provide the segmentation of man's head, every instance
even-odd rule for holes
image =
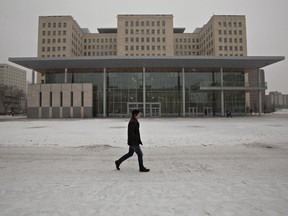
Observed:
[[[132,109],[132,117],[137,118],[135,119],[139,119],[141,116],[141,114],[139,110],[134,109],[133,111]]]

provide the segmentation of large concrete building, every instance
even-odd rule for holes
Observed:
[[[202,55],[225,56],[247,56],[246,23],[245,16],[227,15],[223,16],[215,15],[201,28],[196,28],[193,33],[186,33],[184,28],[176,28],[173,24],[173,15],[118,15],[117,28],[98,28],[98,33],[90,33],[89,29],[80,27],[76,21],[70,16],[43,16],[39,17],[38,37],[38,57],[61,57],[84,56],[168,56],[189,56]]]
[[[92,33],[86,28],[81,28],[71,16],[45,16],[39,17],[38,42],[38,58],[13,58],[9,60],[39,73],[37,88],[35,84],[29,87],[30,91],[28,98],[28,112],[30,117],[62,117],[121,116],[125,116],[134,108],[140,109],[145,116],[174,116],[207,115],[224,116],[227,109],[234,114],[242,115],[251,109],[255,94],[260,114],[262,109],[263,93],[267,87],[261,69],[268,65],[281,61],[285,57],[247,57],[246,16],[214,15],[202,28],[197,28],[191,33],[186,33],[185,28],[173,27],[173,15],[117,15],[117,28],[99,28],[97,33]],[[70,102],[64,106],[64,95],[70,95]],[[74,108],[74,101],[83,101],[79,109],[79,104]],[[33,101],[29,111],[29,99]]]
[[[12,66],[8,64],[0,64],[0,86],[1,84],[3,85],[15,87],[20,90],[21,90],[26,93],[26,71],[16,67]]]
[[[288,107],[288,96],[287,94],[283,94],[279,92],[275,91],[273,92],[269,92],[269,94],[267,95],[265,95],[265,111],[268,112],[274,112],[278,107],[278,109],[285,108],[287,109]]]

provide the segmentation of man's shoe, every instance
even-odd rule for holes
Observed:
[[[119,168],[120,165],[118,161],[115,161],[115,163],[117,170],[120,170],[120,166]]]
[[[142,168],[138,171],[143,172],[149,172],[151,170],[149,169],[148,169],[144,167]]]

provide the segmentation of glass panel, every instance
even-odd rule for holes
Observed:
[[[146,72],[146,103],[156,102],[160,102],[161,106],[161,116],[181,116],[182,110],[182,85],[181,72]],[[160,111],[154,110],[156,114]]]
[[[130,112],[127,109],[128,103],[143,103],[143,86],[142,73],[128,72],[121,72],[113,73],[109,72],[107,75],[107,116],[125,116]],[[144,108],[139,107],[138,108],[142,113]]]

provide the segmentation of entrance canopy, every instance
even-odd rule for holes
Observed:
[[[17,58],[9,58],[9,61],[24,67],[43,73],[53,70],[70,69],[74,69],[119,68],[191,68],[214,68],[249,70],[259,69],[283,60],[286,58],[282,56],[267,56],[231,57],[221,56],[217,57],[213,56],[122,56],[89,57],[85,56],[83,57],[47,57],[39,58],[35,57]]]

